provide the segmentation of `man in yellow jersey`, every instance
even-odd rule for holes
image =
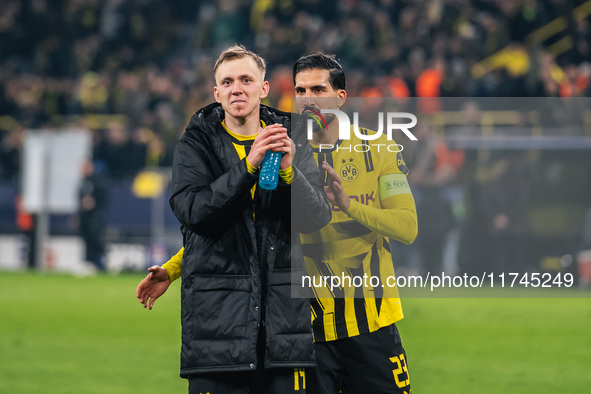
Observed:
[[[331,224],[314,233],[301,235],[308,275],[321,277],[347,275],[359,278],[365,275],[379,277],[382,284],[395,274],[385,236],[409,244],[417,237],[417,220],[415,202],[405,177],[408,172],[400,152],[357,151],[350,147],[363,142],[353,136],[351,140],[339,140],[338,122],[333,118],[326,117],[327,127],[316,129],[311,141],[317,163],[322,172],[326,192],[333,208]],[[315,288],[316,298],[312,300],[312,308],[317,368],[308,370],[308,389],[312,393],[410,393],[410,382],[405,354],[395,322],[404,317],[396,288],[387,286],[372,288],[367,286],[330,289],[320,286]],[[297,60],[293,70],[295,93],[299,111],[316,116],[321,109],[338,109],[346,100],[346,80],[341,65],[331,56],[319,52]],[[150,267],[151,272],[138,287],[138,296],[143,304],[151,306],[178,275],[183,253],[183,249],[162,267]],[[382,137],[373,144],[386,143]],[[361,129],[362,134],[370,134],[371,130]]]
[[[330,221],[330,209],[309,144],[295,136],[290,137],[291,115],[259,104],[269,91],[269,84],[264,80],[265,64],[262,58],[238,45],[223,51],[214,67],[214,94],[216,102],[196,111],[176,146],[173,161],[171,206],[181,225],[184,248],[182,260],[181,311],[182,335],[181,376],[189,379],[189,393],[276,393],[305,392],[305,368],[315,365],[307,299],[291,299],[291,268],[304,265],[298,232],[318,230]],[[268,150],[283,153],[280,165],[280,183],[274,191],[256,187],[259,168]],[[291,138],[298,143],[297,153]],[[143,296],[138,286],[138,298]]]
[[[360,279],[366,277],[378,278],[377,285],[347,286],[333,287],[318,285],[314,288],[316,298],[312,300],[312,308],[317,368],[308,371],[308,387],[312,393],[410,393],[410,382],[405,354],[395,322],[403,318],[403,314],[397,288],[385,285],[389,277],[394,277],[394,270],[386,238],[392,238],[407,244],[413,242],[417,234],[417,217],[414,199],[406,179],[407,170],[400,152],[384,150],[351,148],[367,143],[352,132],[349,140],[339,140],[339,125],[337,119],[324,116],[327,127],[318,128],[312,135],[311,143],[325,183],[325,190],[333,208],[333,216],[329,225],[314,233],[301,235],[308,275],[319,278],[345,277]],[[298,111],[316,116],[324,109],[339,109],[347,98],[345,74],[334,57],[321,53],[315,53],[299,59],[292,68]],[[371,142],[375,146],[396,144],[382,136]],[[368,135],[376,132],[361,128],[361,134]]]

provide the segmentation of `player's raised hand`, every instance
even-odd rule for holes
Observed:
[[[260,128],[259,132],[253,143],[250,151],[247,157],[248,161],[253,167],[258,168],[261,164],[265,156],[267,150],[280,149],[285,147],[285,138],[287,138],[287,129],[280,124],[271,124],[264,128],[265,129]]]
[[[283,154],[280,164],[280,169],[287,169],[292,165],[293,157],[295,153],[295,145],[293,141],[287,135],[280,140],[284,144],[278,148],[271,149],[274,152],[282,152]]]
[[[145,309],[147,307],[151,310],[156,299],[157,299],[163,294],[164,294],[170,285],[171,281],[167,271],[163,268],[157,265],[148,268],[149,273],[139,284],[136,289],[136,295]]]
[[[338,206],[342,211],[346,212],[349,208],[350,204],[350,200],[348,196],[344,190],[342,186],[342,181],[336,172],[325,160],[322,164],[323,169],[328,172],[328,177],[329,181],[327,187],[325,187],[325,192],[330,202],[334,205]]]

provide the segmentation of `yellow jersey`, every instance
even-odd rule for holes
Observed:
[[[362,140],[352,134],[352,139],[338,141],[333,145],[312,146],[314,153],[327,187],[328,175],[321,165],[324,160],[332,166],[342,180],[342,186],[352,202],[346,213],[334,206],[332,220],[327,226],[314,233],[301,235],[307,271],[315,296],[312,302],[312,314],[315,341],[328,341],[341,339],[375,331],[404,318],[397,287],[387,285],[388,278],[395,275],[393,263],[386,238],[394,238],[406,243],[412,242],[417,234],[417,223],[415,203],[406,178],[408,172],[398,145],[384,136],[372,141]],[[362,133],[366,134],[374,132],[361,128]]]

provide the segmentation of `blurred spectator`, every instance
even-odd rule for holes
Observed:
[[[417,77],[416,84],[416,94],[419,98],[418,105],[420,112],[429,114],[440,111],[441,107],[440,101],[436,98],[442,97],[442,91],[441,86],[445,76],[444,62],[442,58],[437,58],[432,61],[431,67],[426,69]]]
[[[102,271],[106,268],[103,263],[104,247],[104,218],[107,200],[107,190],[105,182],[100,175],[96,173],[92,162],[88,160],[83,163],[82,170],[83,177],[79,191],[79,232],[84,241],[86,250],[86,260],[94,265],[97,269]]]
[[[486,178],[483,188],[482,199],[486,220],[485,224],[489,233],[487,238],[491,247],[489,251],[492,256],[492,266],[495,272],[524,272],[528,267],[525,250],[527,224],[526,209],[530,197],[529,192],[532,188],[527,181],[533,178],[528,174],[527,167],[522,154],[518,151],[500,152],[498,157],[493,159],[486,169]]]
[[[588,75],[583,74],[581,69],[570,63],[565,69],[565,74],[560,85],[560,97],[570,97],[583,96],[586,89],[589,83]]]
[[[4,132],[1,139],[0,150],[0,179],[11,181],[17,181],[19,175],[22,146],[24,139],[24,128],[17,126],[17,127],[9,131]]]
[[[15,199],[16,221],[17,228],[26,237],[27,263],[27,268],[35,268],[36,250],[35,216],[35,215],[26,212],[23,206],[23,196],[19,194]]]
[[[451,203],[444,195],[445,189],[451,187],[456,183],[458,174],[463,164],[463,153],[459,151],[451,151],[447,146],[443,138],[433,132],[432,128],[426,123],[421,123],[415,130],[416,142],[408,145],[409,150],[405,148],[405,159],[409,167],[414,169],[409,174],[409,181],[417,191],[418,198],[417,205],[420,232],[417,239],[422,274],[441,272],[443,268],[443,255],[449,233],[454,225],[454,218]]]
[[[400,67],[396,67],[392,69],[391,77],[385,81],[388,90],[386,96],[390,96],[398,98],[406,98],[410,97],[410,91],[407,83],[404,78],[403,74]]]
[[[433,275],[444,271],[443,260],[444,248],[446,244],[448,234],[455,224],[450,202],[443,196],[441,187],[433,185],[427,185],[420,188],[421,192],[421,198],[417,206],[418,217],[421,230],[418,242],[422,272],[423,275],[429,272]]]
[[[124,126],[115,122],[110,124],[106,132],[105,138],[98,150],[100,152],[97,158],[105,163],[109,176],[115,178],[130,178],[134,176],[136,172],[145,166],[146,144],[145,138],[141,135],[142,131],[141,129],[132,137],[128,129]]]

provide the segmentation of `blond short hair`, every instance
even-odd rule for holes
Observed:
[[[255,63],[263,75],[263,80],[266,70],[266,65],[265,61],[262,57],[251,51],[247,49],[242,45],[235,45],[228,48],[222,52],[216,61],[214,67],[214,76],[221,64],[228,61],[240,59],[247,57],[249,57],[254,60]]]

